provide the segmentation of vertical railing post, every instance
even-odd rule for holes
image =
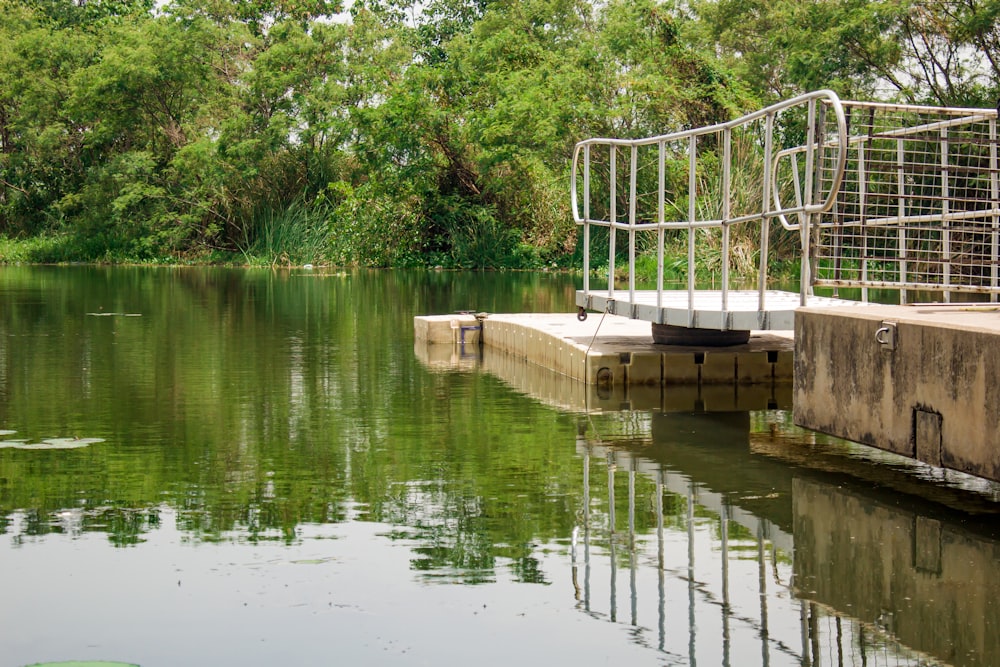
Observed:
[[[637,463],[637,459],[633,457],[630,461],[629,478],[629,540],[630,562],[630,619],[633,626],[638,625],[638,589],[637,574],[638,564],[637,551],[635,545],[635,483]]]
[[[697,138],[693,135],[689,139],[688,207],[688,264],[687,268],[688,274],[688,327],[694,327],[694,320],[695,262],[695,229],[694,225],[696,214],[696,198],[697,194],[696,179]]]
[[[617,621],[617,559],[615,551],[616,544],[615,491],[614,479],[617,466],[614,453],[609,451],[607,455],[608,485],[608,527],[610,574],[610,618],[612,622]]]
[[[583,283],[583,289],[584,295],[589,297],[590,289],[590,236],[591,232],[590,225],[590,145],[589,143],[584,146],[584,176],[583,193],[584,201],[583,205],[584,215],[583,266],[584,264]]]
[[[655,486],[656,502],[655,506],[657,545],[658,610],[658,640],[657,647],[661,652],[665,646],[666,630],[666,600],[664,575],[665,559],[663,500],[663,470],[659,469],[656,474]]]
[[[765,535],[763,520],[758,519],[757,528],[758,560],[758,579],[760,607],[760,628],[759,635],[761,639],[762,665],[769,665],[769,635],[767,585],[767,578],[766,555],[764,547]]]
[[[773,147],[773,138],[774,112],[766,114],[765,127],[763,190],[762,215],[760,239],[760,257],[758,283],[758,312],[763,312],[766,308],[765,299],[767,276],[767,268],[771,203]],[[807,192],[809,192],[811,181],[807,181]],[[807,175],[810,172],[807,162]]]
[[[809,171],[814,174],[809,201],[810,205],[815,205],[816,202],[821,199],[822,187],[822,142],[825,130],[826,116],[826,107],[821,105],[816,115],[815,125],[819,128],[819,137],[814,133],[814,146],[818,157],[814,157],[813,169]],[[822,213],[813,213],[808,216],[811,223],[816,220],[816,228],[815,233],[818,239],[820,221]],[[831,179],[831,188],[832,190],[833,179]]]
[[[862,291],[862,302],[868,302],[868,239],[866,225],[867,187],[866,180],[867,176],[865,164],[866,155],[864,142],[858,142],[858,171],[859,223],[861,227],[862,241],[861,279],[863,284]]]
[[[997,118],[992,118],[989,123],[990,161],[990,173],[991,207],[995,212],[1000,206],[1000,175],[998,171],[998,148]],[[991,254],[991,302],[997,302],[998,298],[997,290],[1000,285],[1000,247],[1000,217],[995,213],[992,217]]]
[[[816,135],[815,118],[815,100],[809,99],[807,113],[808,117],[805,162],[805,171],[804,202],[799,202],[807,207],[813,203],[813,188],[815,155],[814,151]],[[800,278],[800,306],[807,306],[808,294],[808,286],[811,279],[809,268],[809,236],[811,229],[813,217],[813,213],[806,213],[803,225],[804,229],[800,230],[802,250],[803,254],[802,271]],[[763,240],[763,228],[762,231],[762,248],[767,246]],[[767,140],[771,135],[772,130],[768,129]],[[766,279],[766,274],[762,269],[762,279]],[[761,285],[760,289],[763,296],[763,289]]]
[[[798,213],[801,254],[800,269],[800,306],[807,305],[808,297],[811,293],[812,271],[811,222],[813,215],[803,212]],[[796,154],[792,153],[789,157],[792,182],[796,206],[801,208],[803,204],[802,186],[798,168],[798,160]]]
[[[898,198],[897,211],[900,222],[897,229],[899,267],[900,303],[905,305],[907,301],[907,291],[905,287],[907,276],[907,239],[906,228],[902,221],[906,212],[905,172],[904,168],[905,150],[904,141],[901,137],[897,142],[897,194]]]
[[[636,241],[637,178],[638,164],[638,148],[634,143],[631,147],[630,156],[629,199],[629,275],[628,279],[629,299],[634,314],[635,297],[635,263]]]
[[[629,457],[628,487],[628,531],[629,549],[635,552],[636,524],[635,520],[636,508],[636,493],[635,488],[637,459],[634,457]]]
[[[950,212],[949,161],[949,149],[948,132],[946,127],[942,127],[940,131],[941,145],[941,188],[942,240],[942,282],[945,287],[951,285],[951,243],[950,224],[948,218]],[[947,288],[944,292],[944,302],[951,302],[951,293]]]
[[[656,301],[657,309],[657,320],[661,318],[663,294],[664,254],[664,230],[663,225],[665,221],[665,153],[666,149],[665,142],[661,141],[658,144],[658,184],[657,207],[657,221],[658,225],[657,234],[657,297]]]
[[[614,480],[617,467],[616,462],[617,460],[613,451],[606,451],[608,490],[608,530],[609,536],[613,536],[617,533],[615,529],[616,523],[615,485]]]
[[[609,251],[608,288],[608,299],[614,298],[615,280],[614,274],[615,268],[616,231],[617,213],[617,165],[616,146],[612,143],[609,150],[610,158],[610,186]]]
[[[688,566],[687,570],[688,590],[688,631],[689,635],[688,646],[688,664],[696,664],[695,652],[696,644],[696,598],[695,557],[696,552],[695,543],[695,524],[694,501],[695,492],[694,481],[689,483],[687,495],[687,514]]]
[[[722,661],[723,667],[730,667],[730,646],[731,642],[730,631],[730,623],[731,607],[729,577],[729,554],[728,539],[730,506],[725,502],[720,513],[721,559],[722,570],[721,574],[722,596],[722,606],[721,604],[723,632],[722,636],[723,644],[722,648],[723,652]]]
[[[816,103],[814,99],[810,99],[808,103],[807,118],[807,130],[805,164],[805,206],[810,207],[813,203],[813,189],[815,176],[816,158]]]
[[[584,452],[583,491],[583,511],[584,533],[584,609],[589,612],[590,610],[590,573],[591,569],[590,556],[590,466],[591,448],[588,443]]]
[[[800,626],[802,649],[802,655],[800,661],[801,665],[808,666],[812,664],[810,653],[811,644],[810,641],[810,633],[807,604],[804,599],[800,598],[799,602],[800,618]]]
[[[727,127],[723,132],[723,141],[722,206],[721,210],[722,224],[722,274],[721,295],[722,319],[723,323],[727,321],[730,262],[730,226],[729,221],[732,215],[731,206],[731,172],[732,150],[732,129]]]

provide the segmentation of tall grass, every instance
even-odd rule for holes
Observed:
[[[66,243],[64,239],[51,235],[18,238],[0,237],[0,263],[6,264],[29,263],[53,263],[67,260]]]
[[[299,200],[282,210],[264,209],[255,213],[244,229],[244,239],[237,245],[246,262],[252,266],[287,266],[309,264],[320,264],[326,261],[329,243],[329,226],[330,214],[329,207],[322,203],[306,204]]]

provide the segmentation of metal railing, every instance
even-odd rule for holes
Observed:
[[[847,121],[838,97],[832,91],[818,91],[785,101],[726,123],[637,140],[599,138],[578,142],[573,157],[572,205],[575,222],[583,226],[584,293],[590,293],[592,227],[608,227],[607,294],[613,299],[616,292],[615,266],[619,229],[628,234],[628,265],[626,277],[630,301],[634,301],[636,276],[635,263],[641,235],[655,234],[657,265],[656,291],[662,296],[664,275],[664,233],[668,230],[687,230],[687,284],[689,303],[694,300],[695,278],[696,229],[721,229],[721,238],[715,250],[721,257],[722,308],[726,310],[730,288],[730,231],[733,225],[759,223],[758,308],[764,310],[768,272],[769,221],[780,216],[813,216],[833,207],[847,158]],[[805,185],[795,203],[786,207],[775,194],[775,178],[783,176],[785,170],[798,168],[798,160],[786,159],[785,169],[777,168],[781,144],[797,133],[804,163],[793,179]],[[833,164],[826,180],[816,178],[818,165]],[[623,166],[627,177],[623,181],[618,174]]]
[[[867,301],[869,287],[899,290],[901,303],[906,303],[908,289],[943,293],[946,302],[956,292],[989,294],[993,302],[1000,291],[998,260],[1000,245],[1000,191],[997,144],[997,110],[949,108],[844,101],[848,137],[845,173],[834,175],[822,170],[821,178],[836,178],[840,184],[832,206],[812,221],[811,235],[803,235],[803,254],[809,257],[812,285],[861,288],[861,299]],[[802,147],[780,152],[778,159],[796,161],[805,154]],[[787,228],[801,228],[801,216],[792,223],[784,216],[780,218]],[[780,208],[781,192],[775,189],[775,205]]]
[[[615,282],[627,281],[628,302],[636,303],[636,255],[656,248],[656,309],[661,308],[664,289],[664,245],[668,230],[687,234],[686,278],[689,309],[694,303],[696,254],[714,259],[720,276],[722,312],[727,312],[732,264],[736,262],[730,236],[734,225],[754,225],[757,308],[765,311],[772,219],[792,231],[801,263],[799,302],[804,305],[814,286],[861,288],[861,299],[867,300],[869,287],[898,289],[905,304],[907,290],[986,293],[996,300],[1000,287],[997,246],[1000,239],[1000,189],[998,183],[996,111],[926,107],[843,101],[827,90],[802,95],[726,123],[642,139],[591,139],[578,143],[573,156],[572,201],[574,221],[583,227],[584,294],[590,294],[593,228],[607,228],[597,243],[607,243],[607,299],[625,298]],[[622,246],[619,231],[627,235],[628,264],[624,276],[616,277],[616,256]]]

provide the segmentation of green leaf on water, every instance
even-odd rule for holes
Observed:
[[[56,662],[36,663],[25,667],[141,667],[133,663],[128,663],[108,661],[64,661],[62,662]]]
[[[22,449],[72,449],[84,447],[96,443],[103,442],[103,439],[97,438],[52,438],[43,440],[39,443],[23,445]]]
[[[336,559],[332,557],[327,557],[325,558],[320,558],[306,559],[294,560],[290,561],[291,564],[298,565],[318,565],[325,564],[330,562],[334,562]]]
[[[112,317],[116,316],[121,317],[140,317],[143,315],[140,313],[112,312],[88,312],[85,316],[100,317]]]
[[[0,441],[0,449],[5,448],[13,448],[25,450],[43,450],[66,449],[73,449],[85,447],[91,444],[105,442],[103,438],[49,438],[37,443],[30,443],[26,440],[6,440]]]

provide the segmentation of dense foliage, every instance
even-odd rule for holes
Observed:
[[[994,105],[1000,78],[1000,0],[696,0],[680,3],[651,0],[356,0],[346,9],[334,0],[119,0],[0,0],[0,235],[31,240],[23,260],[171,260],[223,251],[264,263],[324,262],[367,265],[535,266],[572,257],[577,239],[568,210],[567,183],[572,145],[594,135],[639,136],[711,123],[803,90],[829,86],[848,97],[877,97],[962,105]]]

